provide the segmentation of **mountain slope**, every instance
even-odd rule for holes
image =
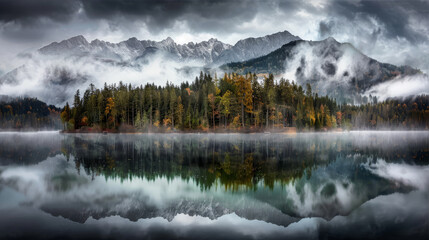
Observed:
[[[235,45],[221,53],[218,58],[214,60],[214,64],[218,64],[243,61],[262,56],[275,50],[288,43],[292,41],[300,40],[300,38],[291,34],[287,31],[282,31],[284,32],[280,32],[262,37],[256,38],[249,38],[238,41]]]
[[[220,67],[224,70],[242,73],[252,72],[257,73],[269,73],[280,74],[290,80],[294,80],[304,86],[309,82],[312,86],[314,91],[323,95],[328,95],[342,101],[357,103],[361,102],[360,96],[373,86],[392,79],[401,75],[412,75],[420,73],[420,71],[407,66],[398,67],[393,65],[379,62],[366,56],[356,49],[351,44],[345,43],[340,43],[332,38],[328,38],[322,41],[311,41],[297,40],[284,45],[280,48],[264,56],[246,61],[226,64]]]

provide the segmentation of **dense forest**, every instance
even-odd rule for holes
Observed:
[[[51,105],[48,106],[47,104],[41,101],[36,98],[16,98],[9,101],[0,102],[0,129],[60,129],[62,124],[59,117],[60,115],[61,109]]]
[[[191,83],[186,82],[178,86],[167,83],[164,87],[148,84],[135,87],[121,83],[110,85],[105,84],[104,88],[96,89],[92,83],[83,95],[77,90],[73,105],[66,104],[61,114],[64,129],[70,130],[77,129],[91,130],[132,131],[149,131],[153,132],[182,130],[215,131],[260,131],[269,129],[281,131],[289,127],[295,127],[299,130],[326,130],[339,128],[348,129],[356,128],[373,129],[393,128],[410,129],[429,129],[429,96],[419,96],[412,99],[400,100],[387,100],[379,103],[375,97],[370,97],[368,104],[356,106],[352,105],[339,104],[333,99],[313,93],[310,85],[303,87],[282,78],[276,82],[272,74],[264,77],[261,82],[255,74],[240,75],[235,73],[225,74],[220,78],[203,72]]]

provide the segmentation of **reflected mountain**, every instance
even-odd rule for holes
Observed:
[[[232,218],[262,221],[268,224],[287,227],[313,218],[326,234],[333,230],[331,223],[341,224],[350,221],[350,217],[369,218],[368,204],[379,204],[379,199],[388,198],[392,204],[408,196],[418,196],[417,202],[426,202],[429,171],[428,162],[429,134],[425,132],[355,132],[351,133],[306,133],[293,135],[275,134],[68,134],[51,133],[39,135],[40,140],[35,141],[41,152],[29,147],[35,157],[46,156],[45,160],[33,162],[30,166],[28,161],[4,162],[0,170],[0,200],[5,190],[9,200],[23,206],[38,209],[55,217],[62,217],[78,223],[86,224],[118,217],[136,222],[161,218],[174,223],[178,216],[201,217],[215,221]],[[33,134],[0,134],[2,151],[9,151],[10,158],[23,156],[28,144],[35,140]],[[13,147],[6,138],[17,140]]]

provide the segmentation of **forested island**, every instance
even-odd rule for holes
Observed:
[[[363,129],[429,129],[429,96],[424,95],[406,99],[389,99],[378,103],[377,97],[369,97],[366,104],[354,105],[337,103],[335,99],[313,93],[309,83],[305,88],[285,79],[275,80],[272,74],[263,77],[263,81],[258,81],[257,74],[245,74],[225,73],[223,77],[212,76],[208,73],[202,73],[191,83],[185,82],[178,86],[168,83],[163,87],[152,84],[133,86],[121,83],[110,85],[105,84],[103,89],[97,89],[92,85],[82,94],[77,90],[72,107],[67,103],[60,114],[65,132],[172,132],[176,131],[203,132],[249,132],[272,131],[317,131]]]
[[[77,91],[72,104],[67,103],[62,109],[47,104],[35,98],[14,98],[0,103],[0,128],[17,130],[36,129],[62,129],[66,132],[156,132],[251,132],[318,131],[362,129],[401,129],[405,130],[422,129],[429,129],[429,96],[425,95],[399,99],[388,99],[381,102],[374,97],[365,98],[366,104],[355,105],[340,103],[333,99],[313,93],[310,84],[304,87],[285,79],[275,80],[273,75],[264,76],[262,82],[255,73],[243,75],[233,73],[225,74],[221,78],[202,72],[192,83],[185,82],[178,86],[168,83],[164,87],[151,84],[132,86],[121,83],[110,85],[105,84],[102,89],[96,89],[92,83],[83,94]]]

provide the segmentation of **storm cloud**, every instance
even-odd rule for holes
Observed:
[[[61,22],[69,20],[79,9],[81,4],[79,1],[73,0],[52,1],[46,0],[33,1],[29,0],[18,0],[14,1],[2,0],[0,3],[0,20],[4,22],[17,22],[30,25],[35,23],[33,20],[38,20],[43,18],[47,18],[56,21],[61,21]]]
[[[401,65],[409,65],[421,69],[426,73],[429,69],[429,1],[425,0],[401,1],[397,0],[381,1],[347,0],[323,0],[307,1],[283,0],[262,1],[238,0],[234,1],[220,0],[149,0],[145,1],[129,0],[66,0],[60,1],[0,0],[0,44],[3,54],[0,65],[0,72],[8,72],[17,66],[9,61],[14,56],[19,53],[39,48],[54,41],[59,41],[80,34],[91,40],[97,38],[108,41],[116,42],[130,38],[161,40],[169,36],[179,43],[206,40],[213,37],[230,44],[247,37],[257,37],[285,30],[308,40],[320,40],[330,36],[341,42],[349,42],[367,55],[380,61]]]
[[[374,21],[380,24],[386,31],[385,35],[389,38],[404,38],[413,43],[417,43],[428,40],[426,33],[421,31],[413,25],[413,20],[422,21],[428,23],[429,19],[428,15],[429,7],[429,2],[420,0],[402,1],[392,0],[394,1],[332,1],[329,6],[328,9],[329,14],[335,17],[344,17],[348,22],[363,21]],[[323,24],[321,24],[320,33],[326,33],[323,28]]]

